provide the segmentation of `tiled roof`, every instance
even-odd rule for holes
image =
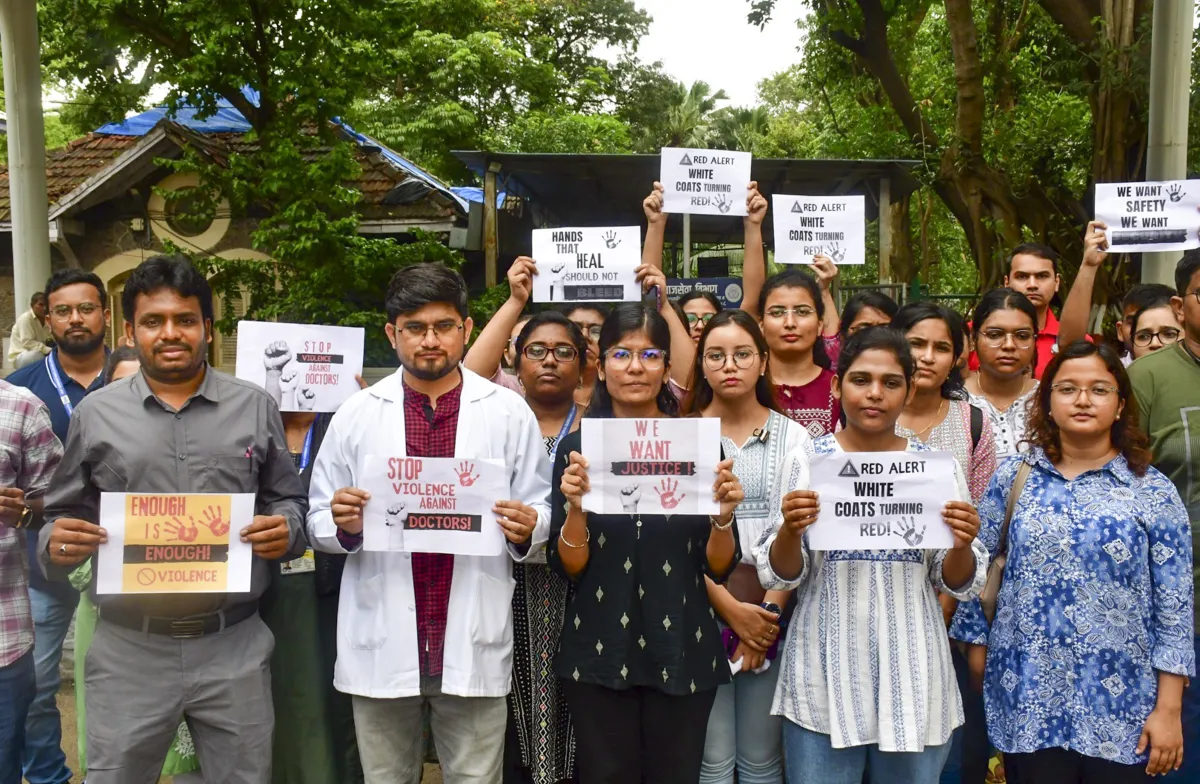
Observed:
[[[365,218],[412,218],[447,219],[456,215],[455,203],[435,192],[430,192],[426,197],[405,205],[386,204],[387,196],[411,176],[390,163],[375,148],[359,146],[356,155],[362,170],[356,184],[363,196],[359,209]],[[140,136],[91,133],[59,149],[48,152],[46,168],[49,204],[53,205],[93,176],[101,172],[117,158],[144,138]],[[179,144],[197,147],[218,162],[232,154],[252,152],[258,146],[244,133],[200,133],[170,122],[164,122],[169,136]],[[8,167],[0,167],[0,223],[11,220]],[[318,147],[309,153],[310,159],[327,152],[329,147]]]

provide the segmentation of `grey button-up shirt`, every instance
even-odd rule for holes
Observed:
[[[260,388],[207,367],[200,387],[178,412],[154,396],[141,372],[88,395],[77,407],[70,423],[64,457],[45,498],[46,525],[39,536],[39,555],[50,579],[65,579],[70,570],[50,564],[47,551],[53,520],[66,517],[98,523],[101,492],[182,493],[255,493],[257,514],[286,516],[291,533],[287,557],[298,557],[305,549],[304,523],[308,499],[289,453],[280,413],[274,401]],[[91,593],[98,606],[128,610],[161,617],[176,618],[233,607],[259,598],[269,582],[268,563],[254,556],[250,593],[170,595],[95,595],[94,583]]]

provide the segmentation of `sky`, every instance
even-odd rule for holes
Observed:
[[[649,13],[654,19],[648,36],[639,45],[638,53],[645,62],[661,60],[667,73],[686,84],[701,80],[728,93],[733,105],[753,105],[756,101],[756,86],[759,81],[787,68],[798,61],[799,33],[794,23],[804,12],[802,0],[778,0],[772,20],[763,31],[748,23],[746,18],[750,5],[747,0],[636,0],[638,6]]]

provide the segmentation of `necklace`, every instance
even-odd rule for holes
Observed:
[[[941,419],[944,410],[947,405],[947,401],[943,399],[934,415],[931,416],[926,427],[920,430],[913,430],[913,435],[919,437],[924,435],[930,430],[931,430],[935,423]]]

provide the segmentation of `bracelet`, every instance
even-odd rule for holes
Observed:
[[[564,529],[560,529],[560,534],[559,538],[561,542],[570,548],[575,549],[580,549],[586,547],[590,541],[590,529],[587,530],[587,537],[584,543],[576,545],[571,543],[565,539],[565,525]]]
[[[731,515],[730,521],[726,524],[722,526],[718,521],[717,516],[710,515],[710,523],[715,530],[723,532],[728,530],[733,526],[734,520],[734,516]]]

